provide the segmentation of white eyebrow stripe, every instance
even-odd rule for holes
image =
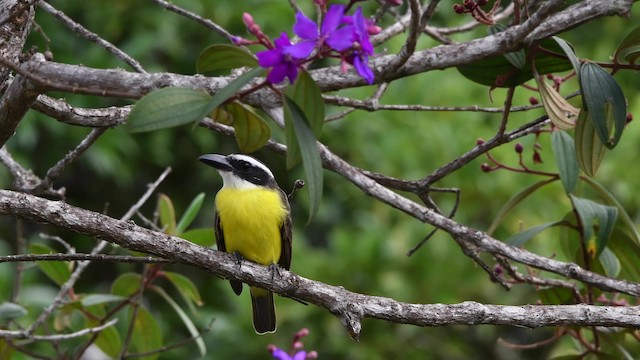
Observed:
[[[227,156],[236,159],[243,160],[248,162],[255,166],[260,168],[267,172],[271,177],[272,178],[274,178],[274,176],[270,169],[268,167],[258,160],[252,157],[246,155],[240,154],[231,154]]]

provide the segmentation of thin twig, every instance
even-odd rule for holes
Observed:
[[[107,328],[116,324],[118,320],[116,317],[108,322],[99,326],[95,327],[87,328],[71,333],[66,334],[46,335],[38,335],[30,334],[24,331],[20,331],[0,330],[0,337],[5,338],[27,338],[31,340],[44,341],[58,341],[72,339],[91,334],[97,333]]]
[[[24,254],[0,256],[0,263],[19,262],[46,261],[101,261],[123,263],[176,263],[172,260],[148,256],[144,257],[137,256],[121,255],[94,254],[78,253],[74,254],[60,253],[55,253],[53,254]]]
[[[220,35],[233,42],[234,36],[222,27],[219,25],[208,19],[205,19],[198,15],[176,5],[172,4],[167,1],[163,0],[152,0],[156,3],[162,7],[175,13],[182,16],[201,24],[208,28],[213,30]]]

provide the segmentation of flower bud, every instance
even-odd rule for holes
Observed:
[[[479,6],[483,6],[487,4],[488,2],[488,0],[477,0],[477,5]]]
[[[515,152],[519,154],[521,154],[523,151],[523,145],[521,143],[517,143],[515,146]]]
[[[318,354],[315,350],[313,351],[308,352],[306,356],[306,360],[311,360],[316,359],[318,358]]]
[[[535,164],[543,163],[540,153],[536,150],[533,154],[533,159],[532,159]]]
[[[251,28],[255,23],[253,18],[249,13],[245,12],[244,14],[243,12],[242,18],[243,22],[247,28]]]
[[[532,95],[529,99],[530,104],[533,105],[538,105],[539,103],[539,101],[537,97],[533,96]]]
[[[487,163],[483,163],[480,168],[484,172],[488,172],[492,171],[492,167],[488,164]]]
[[[626,122],[627,124],[631,122],[633,119],[633,117],[632,113],[628,112],[630,113],[627,113],[626,118]]]
[[[460,14],[464,13],[465,11],[463,5],[459,4],[454,4],[453,9],[455,13]]]
[[[463,4],[466,9],[471,10],[475,8],[476,6],[476,4],[474,0],[464,0]]]
[[[485,142],[482,138],[478,138],[476,141],[476,145],[479,145],[477,146],[484,144]]]

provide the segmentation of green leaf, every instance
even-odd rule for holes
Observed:
[[[202,113],[211,98],[206,92],[187,88],[170,87],[157,90],[148,94],[142,98],[135,104],[128,117],[126,127],[128,131],[133,133],[144,132],[173,127],[197,121],[203,118]]]
[[[81,300],[81,304],[85,307],[102,304],[113,302],[122,302],[128,298],[122,296],[109,294],[89,294],[91,295],[84,296]]]
[[[458,66],[457,69],[463,76],[477,83],[492,87],[514,87],[534,78],[534,73],[532,63],[530,58],[532,57],[529,49],[524,49],[526,60],[525,66],[521,69],[516,68],[504,56],[500,55],[484,59],[468,64]],[[538,74],[545,74],[565,71],[570,70],[572,66],[569,60],[565,58],[552,55],[545,52],[537,51],[535,54],[535,68]],[[541,41],[540,46],[548,51],[554,52],[558,54],[564,54],[562,49],[552,38]]]
[[[188,206],[185,212],[178,222],[176,229],[176,234],[179,235],[183,233],[189,226],[195,218],[200,210],[204,199],[205,195],[204,193],[199,193],[191,202]]]
[[[213,229],[209,228],[201,228],[189,230],[181,234],[180,237],[186,240],[199,245],[206,247],[212,247],[215,243],[215,238]]]
[[[560,47],[564,52],[568,59],[571,63],[575,73],[579,76],[581,66],[580,62],[576,56],[574,51],[570,44],[561,38],[555,36],[551,38],[560,46]]]
[[[289,120],[294,130],[296,141],[299,147],[303,163],[303,165],[309,191],[310,207],[309,221],[314,217],[319,207],[322,195],[323,182],[322,171],[322,163],[314,134],[311,129],[304,113],[294,101],[285,95],[283,103],[284,105],[285,121]]]
[[[615,207],[603,205],[590,200],[576,197],[570,194],[571,201],[578,214],[582,228],[583,239],[586,242],[587,250],[592,257],[599,256],[607,244],[613,230],[618,211]],[[598,230],[595,238],[595,242],[591,240],[592,230],[598,225]]]
[[[178,273],[172,272],[165,272],[164,274],[171,283],[175,286],[178,291],[183,297],[188,304],[192,303],[199,306],[202,306],[203,302],[196,286],[190,279],[185,276]]]
[[[573,192],[577,184],[579,176],[579,168],[576,156],[575,144],[573,139],[569,134],[561,130],[552,132],[552,149],[557,163],[562,184],[566,192],[569,193]]]
[[[316,139],[320,137],[324,120],[324,104],[321,91],[315,82],[307,72],[303,70],[298,77],[296,82],[285,91],[285,95],[294,101],[303,112],[314,134]],[[298,146],[293,122],[290,118],[291,112],[285,112],[285,133],[287,145],[287,168],[291,169],[302,160],[299,146]]]
[[[556,226],[564,222],[562,221],[553,221],[555,222],[550,222],[543,224],[527,229],[508,238],[505,242],[513,246],[518,247],[523,245],[535,236],[544,230],[548,228]]]
[[[606,151],[604,146],[597,134],[589,113],[585,108],[580,111],[576,125],[575,134],[575,143],[577,160],[580,167],[588,176],[594,176],[599,168],[605,155]]]
[[[520,50],[504,54],[504,56],[512,65],[518,69],[523,69],[526,63],[525,52],[522,48]],[[494,35],[507,29],[507,26],[499,23],[494,24],[494,25],[489,27],[488,31],[490,35]]]
[[[157,286],[150,288],[160,295],[173,309],[183,322],[196,343],[198,347],[200,353],[200,357],[204,357],[206,354],[206,347],[204,342],[193,322],[191,320],[178,304],[161,288]]]
[[[140,289],[141,281],[141,275],[136,273],[124,273],[117,278],[112,284],[111,289],[111,294],[118,295],[124,297],[129,297],[134,294]]]
[[[558,287],[551,287],[542,289],[537,292],[539,297],[543,304],[548,305],[561,305],[574,304],[575,302],[573,293],[570,289]]]
[[[240,103],[234,102],[224,106],[225,110],[230,114],[233,119],[232,125],[235,130],[236,141],[241,152],[246,153],[251,153],[260,149],[267,143],[271,135],[271,129],[262,117],[253,111],[250,107]]]
[[[11,319],[15,319],[23,316],[27,314],[27,310],[25,308],[18,304],[10,302],[3,302],[0,306],[0,320]]]
[[[109,326],[98,333],[95,341],[95,345],[99,347],[103,352],[109,356],[114,359],[119,357],[121,353],[122,349],[122,344],[121,337],[118,331],[115,326]],[[102,325],[101,323],[94,319],[88,318],[90,317],[85,317],[85,327],[96,327]]]
[[[614,60],[619,63],[621,59],[625,59],[629,64],[634,64],[640,56],[640,26],[634,29],[628,34],[625,37],[618,46],[614,54]]]
[[[71,274],[71,262],[65,261],[36,261],[35,263],[49,278],[59,285],[63,285],[69,278]],[[39,243],[32,243],[30,246],[30,252],[34,254],[52,254],[57,252],[46,245]]]
[[[626,210],[618,200],[604,187],[592,178],[582,177],[581,179],[593,188],[604,201],[608,205],[613,206],[617,208],[621,219],[626,228],[635,244],[640,245],[640,233],[637,228],[634,222],[629,215]]]
[[[162,334],[161,330],[155,318],[146,308],[139,306],[136,313],[135,319],[133,319],[133,308],[129,307],[129,321],[133,322],[133,326],[131,340],[131,344],[134,352],[143,353],[159,349],[163,346]],[[158,358],[160,353],[156,353],[152,355],[136,358],[138,359],[154,360]]]
[[[619,260],[616,256],[608,247],[604,247],[598,258],[600,263],[602,266],[607,276],[615,278],[619,275],[621,269],[621,265]]]
[[[200,54],[196,63],[196,68],[198,73],[205,73],[217,70],[221,70],[232,69],[242,67],[248,67],[253,68],[258,66],[258,62],[254,55],[234,45],[222,44],[214,44],[204,49]]]
[[[491,235],[508,214],[512,210],[529,196],[542,187],[559,179],[555,178],[551,178],[537,182],[529,186],[513,196],[500,210],[496,216],[493,222],[487,231],[488,234]]]
[[[597,64],[590,62],[582,64],[580,74],[580,85],[583,96],[583,107],[588,111],[595,129],[602,143],[608,148],[614,148],[621,138],[626,122],[626,103],[624,95],[620,87],[614,78]]]
[[[159,194],[158,198],[157,209],[159,213],[160,226],[165,234],[172,235],[176,235],[176,219],[175,212],[173,204],[171,200],[167,195],[163,194]]]
[[[260,67],[257,67],[237,77],[214,95],[202,110],[196,120],[202,119],[211,113],[211,112],[237,93],[240,89],[251,81],[256,77],[263,73],[264,69]]]
[[[612,235],[611,240],[607,245],[607,248],[609,248],[619,260],[621,265],[620,275],[621,277],[630,281],[636,282],[640,281],[640,265],[638,261],[640,257],[640,245],[632,239],[629,233],[618,228],[615,228]]]

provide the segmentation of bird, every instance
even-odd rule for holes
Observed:
[[[289,271],[291,263],[292,235],[292,224],[290,207],[287,196],[278,185],[272,172],[266,165],[251,156],[240,154],[221,155],[217,154],[206,154],[199,157],[200,161],[216,169],[222,178],[223,182],[222,188],[216,193],[214,227],[218,250],[234,254],[240,259],[244,259],[270,267],[276,264]],[[276,315],[272,291],[256,287],[250,287],[254,329],[257,334],[273,333],[276,329]],[[236,295],[240,295],[244,284],[237,280],[230,280],[231,286]]]

